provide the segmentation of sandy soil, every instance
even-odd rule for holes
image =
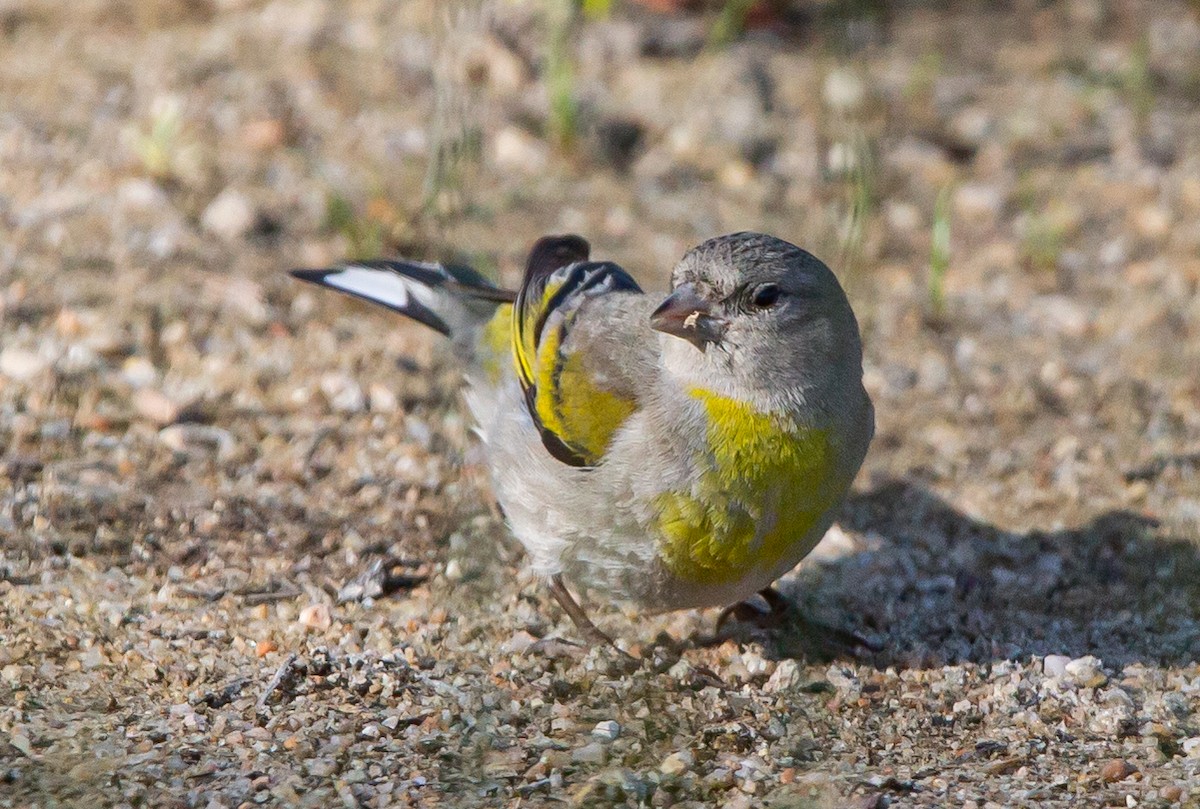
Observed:
[[[228,0],[53,3],[7,0],[0,12],[0,806],[924,806],[1200,806],[1200,13],[1194,3],[1080,0],[1046,4],[803,4],[722,46],[712,43],[713,11],[659,15],[625,4],[608,19],[570,25],[532,3]],[[654,288],[691,243],[743,227],[773,232],[822,254],[844,280],[862,320],[879,434],[840,525],[783,587],[809,615],[872,637],[882,650],[866,659],[806,660],[797,632],[713,634],[714,613],[646,617],[603,608],[596,619],[645,661],[635,670],[610,652],[573,647],[574,630],[527,573],[495,510],[457,398],[457,371],[433,334],[368,307],[298,286],[283,271],[378,251],[467,260],[511,282],[530,243],[543,232],[575,230]]]

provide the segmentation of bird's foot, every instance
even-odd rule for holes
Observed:
[[[773,588],[769,587],[759,592],[757,599],[730,606],[723,610],[717,620],[716,629],[718,638],[724,637],[722,631],[730,621],[747,624],[761,630],[778,632],[781,651],[787,656],[821,659],[831,659],[844,657],[863,658],[881,650],[879,644],[854,631],[847,630],[808,618],[794,604]]]

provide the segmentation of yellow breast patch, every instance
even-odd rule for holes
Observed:
[[[826,430],[800,427],[786,417],[757,411],[750,405],[697,387],[689,393],[703,403],[707,416],[707,450],[697,461],[701,471],[691,490],[666,492],[654,501],[659,511],[660,555],[667,568],[682,579],[699,584],[723,584],[738,581],[753,569],[773,567],[795,543],[804,539],[837,496],[831,485],[832,455]]]

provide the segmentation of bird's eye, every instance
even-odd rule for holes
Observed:
[[[781,290],[778,285],[771,283],[766,283],[758,286],[754,289],[751,295],[751,303],[754,307],[762,309],[768,308],[777,303],[781,296]]]

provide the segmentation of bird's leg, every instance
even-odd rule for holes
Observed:
[[[551,593],[562,608],[567,614],[587,641],[592,644],[609,646],[616,648],[614,641],[591,621],[584,610],[574,598],[565,585],[560,574],[555,574],[550,578],[549,587]]]

